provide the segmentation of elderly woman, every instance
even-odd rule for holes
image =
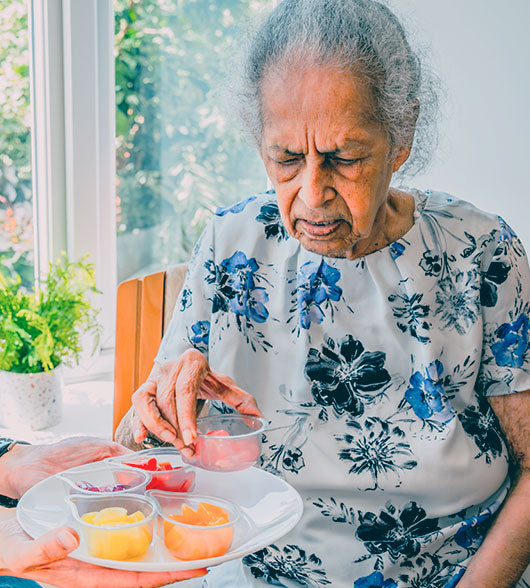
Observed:
[[[134,394],[136,440],[144,439],[148,431],[190,453],[196,433],[195,406],[198,398],[211,399],[211,411],[226,411],[227,405],[245,414],[264,414],[270,421],[260,465],[292,483],[304,497],[305,513],[298,527],[283,540],[242,559],[246,580],[224,580],[226,586],[438,587],[501,588],[515,585],[529,562],[530,540],[530,363],[529,346],[530,277],[527,259],[519,239],[502,219],[442,192],[390,188],[391,179],[412,154],[422,158],[425,142],[415,143],[415,127],[426,120],[421,67],[396,17],[382,4],[369,0],[283,0],[255,35],[246,66],[247,90],[243,92],[244,118],[251,128],[274,189],[217,212],[196,246],[179,302],[148,381]],[[206,585],[222,586],[223,577],[213,574]]]

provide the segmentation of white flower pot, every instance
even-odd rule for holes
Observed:
[[[60,422],[62,413],[62,377],[60,367],[50,372],[28,373],[21,373],[9,372],[0,370],[0,420],[5,427],[19,426],[39,430],[50,427]]]

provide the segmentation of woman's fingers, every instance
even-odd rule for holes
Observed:
[[[136,413],[135,413],[131,421],[131,427],[134,440],[136,443],[141,444],[146,438],[148,434],[148,430],[142,422]]]
[[[242,414],[261,417],[262,415],[253,396],[238,387],[230,377],[224,374],[211,370],[203,382],[202,391],[206,393],[210,398],[218,398],[235,409]]]
[[[47,568],[40,568],[21,576],[38,582],[49,583],[60,588],[102,588],[156,588],[192,578],[206,575],[207,570],[203,569],[173,572],[139,572],[115,570],[98,567],[71,559],[67,559],[51,565]]]
[[[165,420],[173,426],[179,438],[178,422],[175,393],[175,386],[178,375],[182,367],[182,363],[180,360],[177,362],[170,362],[165,364],[155,371],[157,384],[156,401],[161,414]]]
[[[185,445],[190,445],[196,437],[196,403],[199,390],[209,370],[208,362],[204,356],[199,352],[195,350],[189,350],[181,357],[182,365],[176,380],[175,387],[176,406],[179,426],[182,440]]]
[[[149,379],[132,395],[132,402],[136,414],[142,422],[145,428],[161,439],[169,443],[173,443],[177,440],[177,436],[175,428],[163,418],[158,408],[156,400],[156,395],[157,383],[153,380]]]
[[[55,529],[35,540],[31,540],[20,527],[15,518],[4,521],[0,527],[0,534],[2,549],[2,559],[4,567],[16,573],[22,573],[33,568],[63,559],[79,545],[79,538],[76,532],[70,528]]]

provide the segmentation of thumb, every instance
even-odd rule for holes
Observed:
[[[6,539],[3,549],[3,557],[4,565],[10,570],[16,573],[22,573],[31,569],[63,559],[79,546],[79,537],[73,529],[67,527],[53,530],[35,540],[28,537],[21,529],[16,520],[12,520],[10,526],[2,529],[2,539]]]

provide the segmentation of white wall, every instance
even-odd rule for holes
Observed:
[[[416,33],[421,42],[431,46],[431,64],[445,85],[446,91],[442,106],[443,117],[440,126],[440,146],[430,169],[409,183],[420,188],[438,189],[472,202],[482,209],[501,214],[520,236],[526,248],[530,251],[530,0],[396,0],[392,0],[392,7]]]

